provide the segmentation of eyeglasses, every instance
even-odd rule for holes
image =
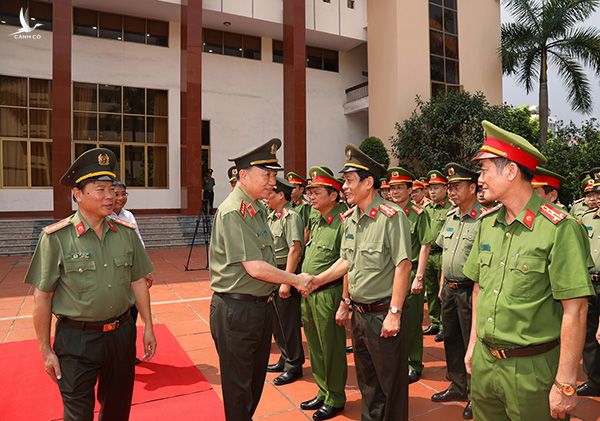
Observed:
[[[126,192],[122,193],[115,193],[115,197],[127,197],[128,195],[128,193]]]

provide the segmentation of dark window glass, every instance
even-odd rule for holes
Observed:
[[[97,37],[98,33],[98,12],[90,10],[74,8],[73,11],[74,34]]]
[[[458,59],[458,38],[455,36],[449,35],[445,35],[445,53],[446,57],[456,59]]]
[[[429,6],[429,27],[433,29],[443,30],[442,13],[442,8],[431,4]]]
[[[457,16],[456,12],[451,10],[445,9],[444,12],[444,28],[445,32],[455,34],[457,33],[457,24],[456,20]]]
[[[147,89],[147,115],[168,116],[168,99],[166,90],[161,90]]]
[[[27,176],[27,141],[8,141],[4,140],[2,143],[2,150],[4,158],[3,167],[3,185],[13,187],[25,187],[28,185]],[[10,159],[6,159],[6,157],[10,157]]]
[[[306,48],[307,63],[307,67],[311,68],[322,69],[323,67],[323,51],[321,48],[311,47]]]
[[[447,88],[448,92],[460,92],[461,90],[460,86],[458,85],[447,85]]]
[[[223,32],[209,29],[203,29],[203,51],[208,53],[223,54],[223,49],[222,45],[223,43]]]
[[[90,111],[97,111],[97,84],[91,84],[87,83],[73,82],[73,110]]]
[[[202,145],[205,146],[210,146],[210,122],[203,119],[202,124],[202,135],[201,133],[202,139]]]
[[[431,87],[432,93],[432,97],[435,97],[440,94],[445,93],[445,86],[444,84],[436,83],[432,83]]]
[[[251,59],[260,60],[261,58],[261,37],[246,36],[246,34],[243,38],[243,57]]]
[[[23,107],[27,106],[27,78],[22,77],[0,76],[0,105],[23,106]]]
[[[134,17],[128,16],[124,16],[123,20],[124,24],[124,40],[127,41],[141,43],[146,43],[146,20],[141,18]]]
[[[143,187],[145,186],[144,163],[144,147],[132,146],[125,145],[125,184],[129,186],[136,186]]]
[[[458,84],[459,78],[458,74],[459,76],[458,62],[453,60],[446,60],[446,82],[450,84]]]
[[[273,40],[273,62],[279,63],[283,63],[283,41]]]
[[[97,146],[93,144],[84,144],[78,143],[76,144],[75,145],[75,154],[74,158],[76,159],[85,152],[89,150],[93,149]]]
[[[224,55],[242,57],[242,36],[243,35],[225,32],[223,34],[224,43],[224,47],[223,51]]]
[[[448,8],[456,9],[456,0],[444,0],[444,5],[447,9]]]
[[[148,146],[147,151],[148,157],[148,161],[147,165],[148,169],[148,187],[161,188],[167,188],[167,147],[158,147]]]
[[[161,117],[147,117],[147,143],[168,143],[168,119]]]
[[[123,141],[128,142],[145,142],[145,122],[143,116],[132,116],[125,115],[123,118]]]
[[[323,70],[338,72],[339,70],[339,66],[338,51],[324,49],[323,52]]]
[[[437,5],[442,5],[442,0],[430,0],[430,3],[439,4]]]
[[[73,112],[73,138],[77,140],[82,140],[93,141],[97,140],[97,113],[83,113]]]
[[[141,88],[123,87],[123,113],[132,114],[145,114],[145,90]]]
[[[121,113],[121,86],[105,85],[99,85],[99,112],[108,112]]]
[[[120,40],[122,39],[123,19],[122,15],[100,12],[99,15],[99,36],[102,38]]]
[[[168,47],[169,43],[169,22],[151,20],[147,20],[147,31],[146,35],[147,39],[147,44],[154,45],[163,46]]]
[[[21,26],[19,16],[21,8],[26,9],[27,7],[25,0],[0,0],[0,23],[13,26]]]
[[[52,108],[52,85],[50,80],[40,79],[32,79],[32,77],[29,81],[29,107]]]
[[[52,171],[52,144],[49,142],[31,142],[31,187],[43,187],[51,185]]]
[[[430,56],[430,64],[431,80],[443,82],[445,81],[444,76],[444,60],[441,58],[433,56]]]
[[[52,139],[51,124],[51,110],[44,110],[30,109],[29,114],[29,137],[31,138]]]
[[[120,141],[122,137],[121,134],[121,115],[107,114],[99,114],[99,141]]]
[[[28,10],[30,21],[30,26],[34,26],[38,23],[42,25],[37,29],[52,31],[52,4],[43,2],[34,1],[30,1]]]
[[[27,137],[27,108],[14,108],[2,107],[0,110],[0,136],[15,137]]]
[[[442,33],[434,30],[430,30],[430,53],[433,54],[443,56],[444,52],[443,37]]]

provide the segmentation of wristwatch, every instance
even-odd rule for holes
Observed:
[[[391,304],[389,310],[392,314],[396,315],[394,314],[399,314],[400,312],[400,308],[392,305]]]
[[[554,384],[565,396],[570,397],[574,395],[576,391],[575,386],[567,383],[562,383],[558,382],[555,378],[554,383]]]
[[[416,280],[420,282],[423,281],[423,275],[419,274],[418,273],[415,277]]]
[[[350,306],[352,302],[350,298],[343,298],[342,300],[346,305]]]

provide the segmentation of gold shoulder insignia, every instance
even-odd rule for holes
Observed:
[[[128,222],[118,218],[111,218],[113,219],[111,220],[120,225],[125,226],[131,229],[135,229],[136,227],[136,225],[132,223]]]
[[[503,207],[503,206],[501,203],[488,209],[484,211],[479,215],[479,219],[484,218],[484,217],[493,213],[497,211]]]
[[[451,216],[455,214],[459,208],[458,207],[454,207],[456,208],[453,208],[449,211],[447,212],[446,217]]]
[[[67,217],[67,218],[61,220],[55,223],[45,227],[41,230],[46,234],[50,234],[55,232],[69,225],[71,221],[71,217]]]
[[[347,218],[353,213],[356,208],[356,206],[355,206],[340,214],[340,218],[343,222]]]
[[[397,210],[391,206],[390,206],[385,203],[381,203],[383,204],[380,204],[379,208],[387,217],[391,217],[398,212],[397,211]]]
[[[423,213],[425,210],[423,208],[416,204],[413,204],[411,207],[413,211],[419,214]]]
[[[545,204],[540,207],[540,212],[546,217],[554,224],[558,224],[568,216],[567,214],[560,210],[554,207],[549,204]]]

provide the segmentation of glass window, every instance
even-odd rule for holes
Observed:
[[[52,31],[52,4],[50,3],[34,1],[30,1],[29,4],[28,14],[31,21],[31,26],[34,26],[34,23],[39,23],[43,26],[39,26],[38,29]]]
[[[157,117],[147,117],[147,143],[168,143],[168,122],[167,118]]]
[[[458,53],[458,37],[451,35],[445,35],[445,49],[444,49],[446,57],[450,58],[457,59],[459,58]]]
[[[321,48],[311,47],[306,47],[306,53],[307,67],[311,68],[322,69],[323,50]]]
[[[110,13],[100,12],[99,15],[99,36],[102,38],[113,39],[118,40],[122,40],[123,21],[123,17],[124,16]]]
[[[29,107],[52,108],[52,91],[51,87],[52,85],[50,80],[38,79],[29,79]]]
[[[97,84],[91,84],[87,83],[73,82],[73,109],[83,111],[97,111]]]
[[[121,86],[105,85],[99,85],[99,111],[104,112],[110,112],[121,113]]]
[[[27,108],[18,108],[0,107],[0,136],[13,137],[27,137]]]
[[[243,40],[243,57],[251,59],[260,60],[261,58],[261,38],[252,36],[244,35]]]
[[[52,122],[51,117],[51,110],[46,110],[30,109],[29,113],[29,137],[32,138],[48,139],[52,138],[51,125]]]
[[[273,40],[272,46],[273,52],[273,62],[279,63],[283,63],[284,60],[283,55],[283,41]]]
[[[131,116],[125,115],[123,118],[123,141],[128,142],[145,142],[145,120],[143,116]]]
[[[431,84],[431,88],[432,92],[431,93],[432,97],[436,97],[437,95],[445,93],[445,84],[439,83],[433,83]]]
[[[444,75],[444,59],[439,57],[431,56],[430,59],[431,63],[430,70],[431,74],[430,78],[435,81],[445,82]]]
[[[444,31],[448,33],[457,34],[456,11],[445,9],[444,12]]]
[[[203,51],[208,53],[221,54],[223,53],[223,47],[222,49],[223,39],[223,32],[209,29],[203,29]]]
[[[145,163],[144,154],[144,147],[132,146],[125,145],[125,184],[134,187],[136,186],[141,187],[145,187],[144,161]]]
[[[224,55],[242,57],[242,34],[237,34],[225,32],[223,34],[224,43],[224,47],[223,51]]]
[[[91,144],[77,143],[79,144],[75,144],[75,154],[74,159],[77,159],[80,155],[89,150],[96,148],[96,144]]]
[[[117,157],[116,170],[117,179],[121,179],[121,155],[122,157],[121,149],[121,145],[109,144],[105,144],[101,143],[100,142],[99,147],[105,148],[111,150],[115,155]]]
[[[430,0],[429,7],[430,29],[430,70],[431,80],[440,83],[432,83],[431,91],[434,96],[442,92],[446,92],[449,86],[460,87],[459,74],[459,65],[458,61],[459,57],[457,32],[458,30],[456,4],[456,0]]]
[[[0,23],[15,26],[21,26],[19,16],[21,7],[23,7],[22,1],[18,0],[2,0],[0,3]]]
[[[20,106],[27,107],[27,78],[22,77],[0,76],[0,105]]]
[[[81,35],[96,37],[98,36],[98,12],[84,9],[74,8],[73,12],[74,34]]]
[[[127,41],[141,43],[146,43],[146,20],[142,18],[133,17],[129,16],[124,16],[124,40]]]
[[[437,5],[442,5],[442,0],[430,0],[430,3],[439,4]]]
[[[147,39],[147,44],[154,45],[163,46],[168,47],[169,27],[169,22],[158,21],[152,20],[147,20],[147,31],[146,35]]]
[[[123,112],[130,114],[145,114],[145,91],[143,88],[139,88],[123,87]]]
[[[201,134],[202,138],[202,146],[210,146],[210,122],[205,120],[202,120],[202,124],[201,128],[202,132]]]
[[[52,144],[49,142],[31,142],[30,149],[31,147],[31,187],[43,187],[52,185]]]
[[[456,0],[444,0],[444,7],[454,9],[456,9]]]
[[[165,147],[148,146],[148,187],[161,188],[167,188],[167,171],[168,166],[167,163],[167,148]]]
[[[97,114],[93,113],[85,113],[73,112],[73,138],[77,140],[84,140],[93,141],[97,140]]]
[[[446,60],[446,83],[453,84],[458,84],[459,79],[459,75],[458,62],[453,60]]]
[[[335,72],[339,72],[339,66],[338,51],[324,49],[323,52],[323,69],[326,70]]]
[[[434,30],[430,30],[430,53],[433,54],[443,56],[444,54],[443,33]]]
[[[431,4],[429,6],[429,27],[432,29],[437,29],[441,31],[443,30],[442,12],[442,8]]]
[[[99,114],[98,122],[99,132],[99,141],[120,141],[122,136],[121,135],[121,115],[107,114]]]
[[[147,115],[168,116],[168,107],[167,90],[161,90],[147,89]]]
[[[10,187],[28,187],[27,166],[27,141],[10,141],[4,140],[2,142],[3,164],[3,185]]]

